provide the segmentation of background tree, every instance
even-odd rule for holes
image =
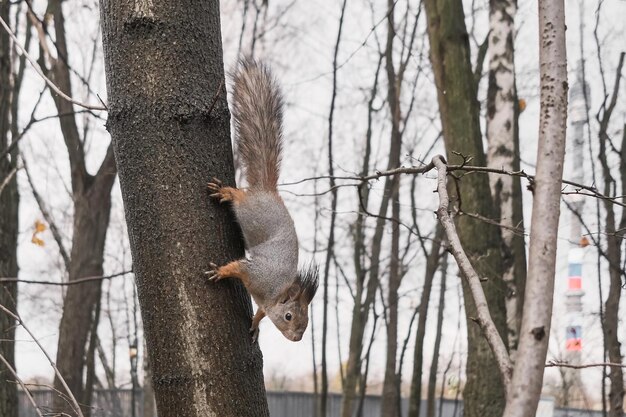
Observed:
[[[18,270],[17,258],[18,218],[19,197],[17,184],[18,154],[16,146],[11,152],[10,148],[12,141],[16,140],[15,131],[12,127],[15,122],[16,112],[12,112],[19,93],[19,89],[14,89],[14,83],[19,80],[12,80],[13,67],[11,58],[12,50],[9,36],[4,30],[0,30],[0,277],[16,277]],[[0,415],[8,417],[16,417],[18,412],[17,407],[17,384],[10,381],[11,377],[5,366],[0,363]],[[0,313],[0,354],[14,369],[15,365],[14,351],[15,347],[15,320],[7,314]],[[17,306],[17,283],[1,283],[0,288],[0,304],[16,312]],[[0,5],[0,17],[6,22],[10,21],[9,15],[11,3],[7,0],[1,0]]]
[[[459,0],[425,0],[424,5],[426,11],[430,44],[430,56],[437,89],[440,116],[447,155],[451,161],[457,153],[472,158],[472,164],[484,166],[486,162],[479,122],[479,110],[470,58],[470,50],[464,18],[463,3]],[[465,311],[467,320],[468,342],[468,352],[466,370],[466,383],[464,391],[464,415],[469,417],[480,416],[488,417],[501,415],[505,400],[500,376],[492,354],[479,328],[472,320],[476,310],[464,284]],[[462,216],[457,219],[459,236],[466,252],[480,276],[487,279],[483,286],[493,319],[501,335],[505,335],[506,315],[504,300],[505,288],[502,277],[501,241],[498,228],[489,226],[469,216]],[[457,203],[460,211],[492,219],[497,217],[492,200],[487,176],[470,175],[461,178]]]
[[[626,209],[623,208],[618,223],[613,202],[605,199],[603,203],[606,215],[604,231],[606,235],[606,258],[608,262],[609,274],[609,288],[605,304],[603,326],[605,344],[610,362],[616,364],[622,364],[621,344],[619,340],[619,309],[624,271],[622,263],[622,250],[623,232],[626,228]],[[621,52],[618,62],[613,89],[610,96],[606,96],[597,115],[599,126],[599,161],[601,166],[603,182],[603,193],[608,196],[616,196],[620,194],[622,202],[626,202],[626,128],[622,133],[622,139],[619,152],[612,143],[609,133],[609,123],[617,102],[617,98],[620,86],[622,68],[624,63],[625,53]],[[616,417],[623,415],[624,403],[624,376],[621,366],[612,366],[609,370],[609,378],[611,382],[609,394],[609,416]],[[609,162],[609,151],[611,147],[619,156],[619,173],[617,177],[621,185],[619,194],[617,190],[617,181],[612,174]]]
[[[132,253],[156,400],[159,415],[195,416],[218,415],[256,416],[268,415],[262,371],[262,360],[258,345],[252,344],[248,332],[252,310],[249,296],[240,283],[227,280],[216,285],[209,284],[203,275],[210,262],[221,263],[243,256],[243,242],[228,210],[209,201],[205,182],[217,176],[227,184],[235,183],[229,127],[229,114],[225,95],[220,26],[219,3],[157,1],[137,3],[120,0],[104,0],[100,3],[109,101],[109,127],[115,146]]]
[[[58,114],[59,124],[68,153],[71,173],[72,198],[74,211],[71,249],[68,256],[61,237],[55,236],[64,260],[70,282],[86,277],[103,276],[104,249],[111,208],[111,192],[117,172],[111,143],[96,173],[92,175],[87,170],[85,144],[86,139],[81,133],[73,103],[57,94],[52,94]],[[90,281],[81,284],[68,286],[63,305],[63,312],[59,328],[56,364],[71,390],[88,412],[91,401],[91,386],[85,386],[84,377],[91,372],[86,365],[93,367],[95,347],[88,336],[97,332],[97,320],[101,295],[101,281]],[[72,98],[72,80],[65,26],[63,3],[59,0],[52,0],[48,2],[45,19],[38,19],[33,10],[29,10],[29,18],[34,21],[39,34],[40,64],[44,66],[44,70],[60,91]],[[55,395],[54,408],[58,411],[70,412],[71,408],[63,397]],[[48,38],[48,22],[54,22],[54,48],[57,57],[51,56]],[[54,388],[63,392],[61,381],[55,376]],[[86,378],[89,384],[94,378]]]
[[[516,0],[490,0],[490,31],[488,36],[489,56],[489,68],[487,106],[487,163],[490,167],[512,171],[518,171],[520,167],[519,133],[518,124],[519,112],[515,76],[514,51]],[[526,273],[526,261],[524,235],[523,204],[520,177],[493,174],[490,178],[490,185],[495,209],[495,219],[501,224],[503,269],[503,279],[506,285],[506,308],[508,344],[512,359],[517,348],[524,296]]]

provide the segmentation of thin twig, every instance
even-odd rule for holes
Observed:
[[[111,279],[113,278],[130,274],[134,271],[128,270],[109,275],[101,276],[93,276],[85,277],[70,281],[66,282],[49,281],[29,280],[20,279],[15,277],[0,277],[0,283],[5,282],[15,282],[25,284],[55,285],[58,286],[69,286],[88,282]]]
[[[511,382],[512,366],[506,347],[491,317],[485,295],[481,284],[481,280],[472,265],[463,248],[457,233],[455,225],[449,213],[449,200],[447,190],[447,168],[444,158],[440,155],[436,155],[430,164],[435,166],[438,172],[437,185],[437,191],[439,195],[439,207],[437,211],[438,218],[445,232],[450,247],[450,251],[462,272],[462,276],[466,279],[476,307],[477,316],[476,320],[480,327],[493,353],[500,372],[505,391],[508,391]]]
[[[570,364],[566,362],[550,361],[544,367],[562,367],[576,369],[581,369],[595,367],[613,367],[626,368],[625,364],[606,362],[597,363],[585,364],[578,365]]]
[[[65,100],[81,107],[93,110],[107,110],[106,107],[87,104],[74,99],[64,93],[47,77],[45,75],[37,63],[28,53],[20,43],[18,39],[3,19],[0,16],[0,23],[14,42],[17,47],[31,64],[40,77],[42,77],[52,90]]]
[[[60,372],[56,366],[54,362],[38,340],[26,325],[25,325],[20,316],[6,308],[4,305],[0,304],[0,309],[17,321],[22,328],[26,331],[42,352],[49,362],[54,371],[56,376],[59,380],[66,391],[68,396],[72,403],[72,407],[79,417],[84,417],[81,409],[77,401]]]
[[[18,375],[16,371],[1,353],[0,356],[0,360],[14,377],[33,406],[36,412],[39,417],[43,417],[40,408],[35,401],[30,391],[22,380]]]
[[[17,166],[12,169],[4,179],[0,185],[0,195],[1,195],[4,189],[9,183],[13,177],[17,172],[20,168]]]

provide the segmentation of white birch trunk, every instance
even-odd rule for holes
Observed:
[[[516,0],[490,0],[490,20],[489,51],[490,52],[488,101],[487,110],[488,166],[497,169],[516,170],[516,142],[517,119],[515,115],[516,96],[515,83],[514,50],[513,44],[514,34],[514,19],[517,9]],[[490,186],[494,204],[498,206],[499,222],[504,226],[502,230],[504,268],[503,279],[507,287],[506,306],[507,336],[511,359],[514,359],[519,337],[520,311],[518,304],[520,300],[515,268],[514,256],[522,256],[514,251],[513,242],[515,235],[511,228],[519,227],[514,216],[514,187],[519,188],[519,180],[511,176],[491,175]]]

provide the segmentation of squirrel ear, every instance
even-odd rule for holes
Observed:
[[[300,285],[296,282],[295,282],[284,291],[281,295],[280,299],[283,304],[291,300],[298,298],[301,292],[301,290]]]

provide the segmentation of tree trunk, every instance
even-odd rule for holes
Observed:
[[[470,60],[470,48],[464,19],[463,6],[461,0],[425,0],[424,5],[427,16],[428,33],[430,42],[430,57],[434,73],[444,139],[448,156],[452,157],[454,152],[473,157],[473,164],[484,166],[486,161],[480,130],[478,105]],[[479,327],[472,319],[475,315],[475,307],[464,279],[463,282],[468,338],[468,355],[466,369],[467,379],[464,392],[464,417],[483,417],[500,416],[505,403],[504,392],[499,371],[490,349]],[[502,277],[501,242],[498,229],[464,216],[460,216],[457,228],[462,245],[479,275],[488,280],[482,284],[492,317],[500,335],[506,335],[506,316],[504,299],[505,287]],[[460,180],[460,200],[462,212],[476,213],[488,218],[495,218],[496,213],[493,207],[487,176],[469,175]]]
[[[399,382],[396,370],[398,311],[398,291],[402,278],[399,254],[400,224],[400,205],[399,198],[400,176],[392,176],[388,184],[392,209],[392,218],[391,225],[392,229],[387,302],[388,316],[387,327],[387,346],[384,378],[382,392],[381,417],[396,417],[399,413],[398,407],[399,401]],[[388,0],[387,29],[387,34],[385,52],[385,66],[387,74],[387,98],[390,109],[391,127],[391,144],[389,158],[389,165],[393,167],[400,167],[400,157],[402,144],[400,95],[403,75],[399,75],[394,67],[393,56],[393,48],[395,35],[394,10],[395,4],[393,0]]]
[[[622,210],[619,228],[616,229],[616,221],[613,203],[609,201],[603,201],[606,213],[605,230],[607,237],[607,258],[609,265],[610,286],[605,305],[605,311],[603,323],[604,340],[610,362],[622,364],[621,346],[618,336],[619,312],[619,306],[622,288],[621,277],[623,271],[621,267],[621,247],[623,238],[616,232],[626,227],[626,210]],[[599,155],[604,181],[604,193],[608,195],[615,194],[614,188],[616,182],[612,176],[607,159],[607,144],[610,140],[608,129],[611,116],[616,104],[621,80],[621,73],[624,62],[624,55],[622,51],[618,64],[615,82],[611,98],[607,106],[606,97],[602,107],[604,111],[600,120],[600,127],[599,131],[600,147]],[[609,377],[611,384],[609,395],[609,417],[621,416],[623,412],[624,385],[623,370],[619,367],[611,367],[609,371]],[[620,167],[620,174],[622,197],[626,187],[626,130],[622,139]]]
[[[96,331],[97,327],[93,322],[97,305],[100,301],[101,289],[101,281],[92,281],[68,286],[65,298],[59,333],[59,338],[56,364],[73,394],[88,409],[92,398],[85,398],[83,378],[88,354],[88,337],[91,331]],[[103,275],[103,262],[104,248],[111,204],[110,197],[110,186],[101,190],[91,189],[90,195],[74,194],[74,227],[69,276],[70,281],[85,277]],[[57,411],[63,410],[70,412],[69,406],[62,396],[56,396],[54,406]],[[60,381],[55,378],[55,387],[63,392]]]
[[[85,277],[103,275],[103,267],[104,249],[111,206],[111,190],[115,180],[116,168],[111,144],[108,148],[102,164],[95,175],[89,174],[86,169],[84,148],[74,113],[74,105],[62,98],[52,94],[58,113],[60,126],[69,155],[74,209],[73,234],[68,274],[70,282]],[[93,323],[94,313],[100,301],[101,281],[92,281],[76,285],[68,286],[60,325],[56,364],[73,394],[88,409],[92,398],[84,398],[84,389],[83,376],[87,359],[87,339],[90,331],[97,331],[97,323]],[[64,15],[61,0],[51,0],[48,5],[48,9],[53,18],[58,58],[53,60],[49,73],[58,87],[68,96],[72,96],[72,88],[66,39]],[[60,394],[54,398],[54,409],[58,412],[72,412],[69,404]],[[61,382],[55,377],[54,387],[60,392],[64,392]]]
[[[18,215],[19,197],[17,183],[17,176],[15,170],[17,166],[17,151],[0,158],[0,185],[11,174],[11,178],[0,194],[0,277],[17,277],[18,270],[17,259]],[[11,80],[11,52],[9,35],[1,29],[0,38],[0,154],[4,154],[10,145],[9,139],[10,135],[12,99],[14,100]],[[0,364],[0,416],[17,417],[17,384],[13,382],[13,378],[4,365]],[[15,368],[14,354],[15,344],[15,320],[3,312],[0,316],[0,353],[11,366]],[[13,311],[17,309],[17,283],[4,282],[0,287],[0,304]],[[2,0],[0,4],[0,15],[5,22],[9,22],[10,1]]]
[[[447,263],[446,256],[444,253],[441,270],[441,284],[438,311],[437,320],[436,334],[429,376],[427,395],[427,404],[426,417],[435,417],[435,402],[437,375],[440,346],[442,335],[442,329],[444,316],[447,273]]]
[[[399,187],[400,185],[399,176],[396,175],[392,191],[392,228],[388,291],[387,300],[387,305],[388,317],[386,329],[387,329],[385,372],[382,393],[381,417],[398,417],[400,410],[398,409],[399,399],[399,382],[398,374],[396,370],[398,341],[398,292],[402,279],[399,250],[400,228],[399,222],[400,216]]]
[[[509,171],[518,171],[520,167],[518,124],[518,112],[514,59],[514,20],[517,8],[517,0],[490,0],[490,23],[489,46],[490,54],[487,113],[488,166]],[[502,239],[503,279],[506,285],[506,309],[508,346],[513,361],[519,338],[526,273],[525,245],[523,232],[523,211],[520,177],[498,175],[491,175],[489,180],[496,213],[496,218],[504,226],[501,230]],[[518,228],[521,232],[513,232],[514,228]]]
[[[430,253],[427,259],[423,285],[418,314],[418,322],[415,340],[413,367],[413,371],[410,390],[409,407],[409,417],[419,417],[420,413],[421,401],[423,366],[423,358],[424,342],[426,330],[426,324],[433,280],[439,265],[441,245],[444,234],[441,224],[437,223],[435,235]]]
[[[618,335],[619,315],[619,307],[622,289],[622,256],[621,249],[623,238],[619,231],[626,227],[626,210],[622,210],[619,227],[616,227],[616,219],[613,201],[603,200],[606,215],[605,224],[605,230],[607,242],[606,256],[609,264],[609,290],[605,304],[605,311],[603,325],[604,336],[609,362],[622,364],[621,346]],[[607,152],[610,137],[608,132],[609,122],[617,100],[617,94],[620,89],[621,73],[624,62],[624,54],[622,51],[618,64],[612,96],[608,106],[603,106],[604,111],[600,120],[599,139],[600,146],[599,157],[602,168],[605,195],[614,195],[616,182],[611,173]],[[624,383],[624,377],[622,368],[615,366],[609,368],[609,379],[611,383],[609,394],[609,417],[622,417],[623,413]],[[620,174],[622,197],[626,188],[626,131],[624,131],[621,146]],[[621,201],[626,201],[623,196]]]
[[[102,0],[100,4],[109,107],[108,125],[115,147],[139,297],[158,413],[161,417],[176,416],[269,416],[263,381],[261,353],[257,344],[253,344],[249,333],[252,311],[250,298],[241,284],[231,279],[212,285],[203,276],[211,261],[220,264],[244,256],[242,239],[229,209],[211,201],[206,190],[206,182],[214,176],[229,184],[235,183],[229,126],[230,122],[224,87],[219,2]]]
[[[367,295],[363,298],[366,286],[370,292],[370,285],[366,285],[367,274],[365,264],[366,253],[364,228],[365,224],[365,215],[359,209],[354,227],[353,243],[354,247],[353,258],[356,278],[354,304],[352,310],[348,357],[346,364],[345,378],[341,406],[341,417],[353,417],[353,403],[355,399],[357,385],[361,376],[362,361],[361,356],[364,343],[364,333],[369,314],[371,302],[375,297]],[[376,97],[378,88],[378,79],[382,61],[382,56],[378,63],[368,105],[367,120],[367,129],[365,139],[365,149],[361,171],[361,175],[365,176],[369,169],[371,152],[372,127],[374,108],[374,101]],[[357,188],[360,203],[367,209],[369,198],[369,191],[367,187]],[[375,291],[376,285],[371,291]]]
[[[328,316],[328,307],[329,299],[328,292],[330,268],[331,259],[333,258],[335,239],[335,235],[338,195],[338,190],[335,185],[334,171],[333,146],[333,122],[337,92],[338,55],[347,0],[344,0],[341,7],[341,11],[333,58],[333,76],[331,100],[328,119],[328,164],[329,186],[331,193],[331,215],[329,229],[329,236],[327,246],[323,282],[323,306],[322,339],[321,366],[321,380],[320,405],[319,416],[326,417],[328,410],[328,393],[329,385],[328,380],[327,357],[327,338]]]
[[[541,103],[537,157],[537,170],[533,186],[533,206],[530,235],[528,273],[526,287],[524,311],[518,352],[504,415],[506,417],[535,417],[543,382],[544,367],[547,353],[551,324],[558,227],[560,211],[561,188],[566,138],[567,98],[567,76],[564,1],[539,2],[540,69]]]
[[[143,367],[144,371],[143,392],[143,417],[157,417],[156,410],[154,391],[152,383],[152,373],[150,368],[149,363],[148,357],[149,353],[146,348],[144,343]]]

